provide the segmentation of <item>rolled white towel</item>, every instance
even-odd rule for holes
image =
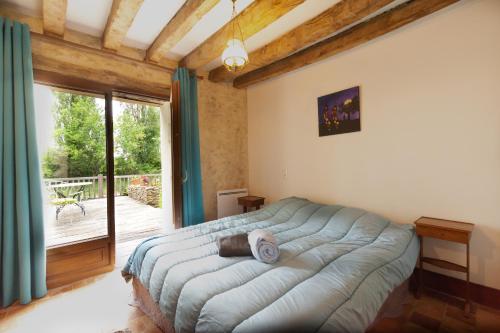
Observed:
[[[278,260],[279,256],[279,248],[277,244],[276,240],[271,232],[264,230],[260,229],[256,229],[248,234],[248,239],[251,249],[253,256],[258,260],[265,263],[274,263]]]

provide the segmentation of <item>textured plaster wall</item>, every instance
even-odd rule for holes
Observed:
[[[216,192],[221,190],[248,187],[248,157],[247,134],[247,107],[246,90],[236,89],[229,84],[214,83],[204,78],[204,80],[198,80],[198,110],[199,114],[200,150],[202,165],[202,182],[204,201],[205,217],[207,221],[217,219],[217,211]]]

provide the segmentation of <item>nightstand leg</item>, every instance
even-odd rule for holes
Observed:
[[[423,290],[423,259],[422,261],[423,255],[423,237],[421,236],[419,236],[420,244],[419,263],[419,280],[417,294],[417,298],[420,298],[422,294]]]
[[[465,306],[464,311],[465,309],[465,314],[467,317],[471,314],[471,310],[470,293],[470,280],[469,253],[469,243],[467,243],[466,246],[466,256],[467,256],[466,260],[467,264],[466,265],[467,269],[466,274],[466,295]]]
[[[243,212],[246,213],[247,213],[248,210],[246,206],[243,207]]]

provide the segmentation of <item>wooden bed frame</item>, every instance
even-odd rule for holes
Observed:
[[[165,333],[175,333],[175,330],[171,322],[162,314],[158,305],[154,302],[147,289],[142,285],[138,279],[133,278],[132,282],[135,300],[142,311],[148,315],[155,324],[157,326]],[[381,320],[385,318],[392,318],[400,316],[403,310],[403,305],[408,302],[410,293],[410,279],[407,279],[399,286],[392,291],[380,309],[374,321],[367,329],[368,332],[373,327]]]

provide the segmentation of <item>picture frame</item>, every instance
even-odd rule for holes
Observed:
[[[361,131],[360,89],[358,85],[350,88],[319,97],[318,98],[318,128],[320,137]]]

